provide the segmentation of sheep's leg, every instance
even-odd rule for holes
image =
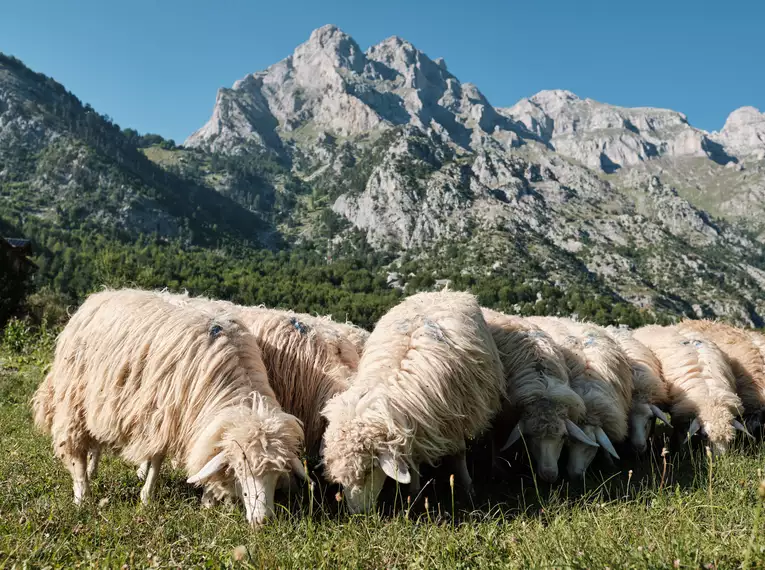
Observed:
[[[96,477],[100,460],[102,450],[100,445],[97,444],[91,448],[90,452],[90,456],[88,462],[87,471],[88,479],[91,480]]]
[[[159,475],[160,470],[164,457],[163,455],[156,455],[151,458],[149,467],[145,482],[140,494],[141,500],[143,504],[148,504],[152,497]]]
[[[464,447],[456,456],[456,478],[460,485],[471,495],[475,494],[471,477],[468,470],[466,459],[466,450]]]
[[[137,470],[136,474],[139,480],[144,481],[147,475],[151,464],[151,460],[147,460],[140,465]]]
[[[87,470],[87,453],[83,453],[82,455],[72,456],[70,460],[71,462],[71,470],[73,481],[74,503],[79,506],[90,494],[90,491]]]

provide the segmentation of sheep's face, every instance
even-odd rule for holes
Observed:
[[[634,404],[630,412],[629,421],[629,436],[632,447],[639,453],[645,453],[648,447],[647,441],[655,421],[655,416],[647,404],[641,403],[639,404]]]
[[[245,506],[246,518],[249,523],[254,526],[261,525],[274,514],[274,498],[277,482],[281,474],[280,472],[269,472],[256,477],[245,469],[243,473],[237,472],[236,488],[237,494]]]
[[[567,470],[570,477],[574,479],[582,478],[587,469],[597,454],[598,447],[591,446],[574,440],[569,440],[569,453]],[[596,438],[594,426],[586,425],[581,428],[589,438],[595,442]]]
[[[349,512],[353,514],[370,512],[375,507],[378,495],[382,489],[386,476],[382,469],[377,465],[373,465],[365,475],[361,477],[346,481],[343,485],[343,494],[348,507]]]
[[[558,461],[562,450],[566,435],[566,427],[563,421],[560,419],[539,435],[533,435],[529,437],[528,443],[531,454],[536,464],[536,469],[540,477],[545,481],[549,483],[555,482],[558,477]],[[527,430],[524,429],[524,433],[533,433],[531,429]]]

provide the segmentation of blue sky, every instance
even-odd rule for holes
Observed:
[[[332,22],[354,37],[363,49],[394,34],[405,38],[433,58],[444,57],[451,72],[462,80],[475,83],[495,106],[507,106],[542,89],[563,88],[587,97],[619,105],[668,107],[685,113],[693,125],[709,130],[721,129],[727,115],[738,106],[752,105],[765,112],[765,44],[761,25],[765,20],[765,2],[758,0],[715,2],[704,0],[512,0],[506,1],[400,0],[372,3],[357,0],[260,2],[239,0],[132,0],[126,3],[108,0],[0,0],[0,51],[17,56],[34,69],[52,76],[83,100],[123,125],[181,140],[208,120],[217,90],[290,54],[317,27]]]

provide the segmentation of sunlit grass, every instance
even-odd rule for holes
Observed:
[[[477,567],[542,568],[737,568],[747,558],[752,567],[765,567],[765,549],[758,491],[765,455],[760,449],[739,449],[714,461],[711,471],[704,450],[671,454],[665,469],[660,452],[638,464],[623,463],[605,473],[589,476],[585,490],[563,483],[551,488],[539,485],[522,469],[505,482],[482,484],[477,477],[479,497],[475,506],[452,490],[448,473],[438,485],[431,483],[419,498],[392,491],[385,500],[396,505],[372,516],[348,516],[335,498],[335,489],[323,487],[299,497],[282,497],[283,507],[275,520],[257,531],[247,526],[240,508],[225,505],[209,510],[200,509],[198,492],[185,485],[182,473],[164,470],[156,502],[145,508],[139,504],[140,485],[132,467],[108,455],[93,487],[93,499],[79,510],[72,503],[71,477],[52,456],[49,440],[33,431],[27,400],[42,376],[38,363],[6,360],[0,369],[0,566],[59,567],[87,566],[174,567],[239,565],[260,568],[473,568]]]

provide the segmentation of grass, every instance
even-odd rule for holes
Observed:
[[[199,507],[199,493],[185,484],[182,473],[164,470],[156,502],[145,508],[139,504],[140,487],[132,468],[113,456],[105,457],[89,504],[78,510],[71,502],[71,479],[52,455],[49,440],[32,429],[28,400],[42,376],[45,358],[32,355],[21,358],[0,351],[0,567],[146,567],[339,568],[738,568],[746,560],[748,567],[765,568],[765,544],[758,491],[765,459],[763,449],[741,448],[715,461],[711,471],[703,450],[669,455],[665,474],[660,452],[644,462],[622,464],[591,475],[582,489],[563,483],[550,487],[537,486],[524,467],[515,467],[507,480],[490,484],[477,481],[480,506],[471,505],[458,493],[454,504],[448,474],[436,473],[438,485],[430,484],[408,512],[406,498],[387,488],[386,504],[396,506],[370,516],[348,516],[335,500],[333,488],[322,489],[311,506],[310,495],[282,498],[287,505],[275,520],[257,531],[247,527],[242,510],[228,505],[205,511]],[[423,510],[425,496],[430,510]]]

